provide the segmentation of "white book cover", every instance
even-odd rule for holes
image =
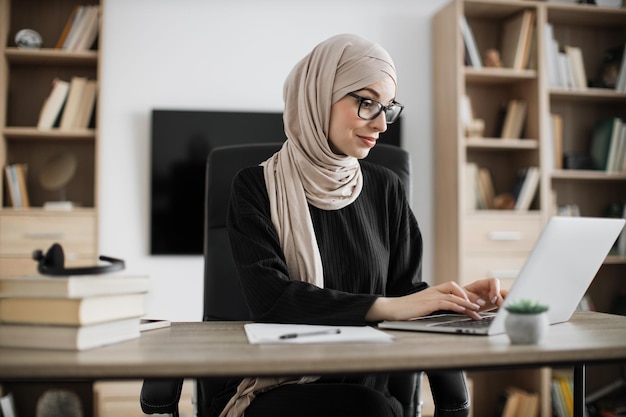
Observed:
[[[515,205],[515,210],[523,211],[529,209],[538,187],[540,176],[538,167],[529,167],[526,176]]]

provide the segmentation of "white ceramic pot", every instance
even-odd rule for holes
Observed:
[[[508,313],[505,319],[505,330],[510,339],[513,344],[539,344],[547,332],[549,327],[549,323],[547,313],[532,314]]]

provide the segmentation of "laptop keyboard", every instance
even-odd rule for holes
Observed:
[[[480,320],[462,320],[446,322],[433,325],[433,326],[444,327],[452,327],[475,328],[484,328],[489,327],[495,316],[487,316]]]

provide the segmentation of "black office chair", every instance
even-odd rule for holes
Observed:
[[[205,235],[204,246],[205,268],[203,321],[249,321],[250,317],[237,276],[231,252],[226,226],[226,219],[232,179],[239,170],[245,167],[257,165],[281,148],[281,143],[238,145],[217,148],[209,156],[207,163],[205,206]],[[469,412],[469,402],[464,373],[460,372],[428,373],[436,409],[437,417],[458,417],[467,416]],[[147,414],[168,413],[178,417],[178,405],[183,379],[146,379],[143,384],[140,399],[142,410]],[[391,375],[389,382],[389,390],[402,404],[405,417],[421,417],[421,372],[406,372]],[[398,147],[378,144],[370,153],[367,160],[389,167],[397,173],[405,184],[408,194],[411,189],[411,167],[408,153]],[[197,380],[197,411],[199,417],[209,416],[208,400],[221,391],[224,381],[216,378]]]

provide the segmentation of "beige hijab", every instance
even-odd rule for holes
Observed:
[[[396,82],[395,69],[388,53],[380,46],[353,35],[344,34],[333,37],[320,44],[293,68],[284,85],[284,121],[287,140],[280,151],[264,162],[264,175],[270,202],[272,221],[279,234],[281,246],[286,257],[290,279],[305,281],[323,288],[323,277],[321,261],[307,203],[324,210],[337,210],[349,205],[359,196],[362,186],[362,176],[357,158],[334,154],[329,145],[328,137],[331,106],[350,92],[359,90],[389,75]]]
[[[396,82],[395,68],[389,54],[380,46],[354,35],[344,34],[332,37],[318,45],[292,69],[284,85],[284,121],[287,140],[279,151],[263,163],[265,181],[269,197],[272,221],[278,233],[281,246],[285,255],[290,279],[305,281],[322,288],[324,284],[321,258],[307,204],[326,210],[338,210],[352,203],[360,194],[362,187],[362,175],[357,158],[333,153],[328,142],[331,106],[350,92],[359,90],[388,76]],[[314,381],[317,377],[296,378],[245,378],[238,387],[237,392],[226,406],[220,417],[241,417],[257,393],[288,383],[306,383]]]

